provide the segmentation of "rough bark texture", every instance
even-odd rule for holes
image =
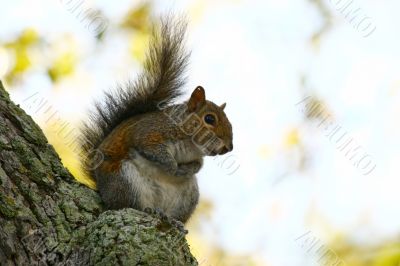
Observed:
[[[130,209],[104,212],[100,198],[96,192],[76,182],[72,175],[63,166],[57,154],[40,129],[24,111],[11,102],[0,80],[0,265],[174,265],[197,265],[196,259],[191,254],[184,235],[174,228],[165,228],[159,219],[138,211]]]

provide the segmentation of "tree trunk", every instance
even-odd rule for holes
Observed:
[[[197,261],[191,254],[183,233],[174,228],[165,228],[160,219],[132,209],[113,211],[105,211],[98,194],[89,188],[76,182],[72,175],[63,166],[57,154],[40,129],[26,113],[12,102],[0,81],[0,265],[152,265],[197,265]]]

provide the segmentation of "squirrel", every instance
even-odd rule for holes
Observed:
[[[148,50],[144,62],[144,69],[134,82],[128,83],[127,87],[119,87],[115,92],[106,92],[103,102],[95,101],[94,108],[89,115],[89,119],[83,123],[81,145],[85,158],[83,166],[87,173],[95,180],[100,196],[108,209],[132,208],[151,213],[161,213],[162,217],[168,217],[177,222],[186,223],[194,211],[199,200],[199,191],[196,176],[203,164],[203,157],[221,155],[233,150],[233,139],[232,126],[224,111],[226,104],[219,106],[206,99],[205,90],[199,85],[193,92],[189,100],[179,104],[173,102],[183,94],[182,88],[186,81],[184,74],[190,54],[184,47],[187,23],[181,19],[161,18],[160,23],[153,27]]]

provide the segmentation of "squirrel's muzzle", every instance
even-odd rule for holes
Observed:
[[[233,150],[233,144],[232,142],[230,143],[229,144],[224,146],[221,150],[219,154],[219,155],[223,155]]]

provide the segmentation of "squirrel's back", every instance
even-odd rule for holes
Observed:
[[[188,62],[189,54],[183,46],[185,37],[186,27],[186,23],[179,19],[165,18],[160,20],[160,25],[154,26],[144,64],[144,68],[142,72],[135,81],[131,82],[124,88],[121,87],[114,91],[105,93],[104,99],[100,102],[95,102],[94,109],[89,115],[89,119],[83,124],[82,133],[82,151],[85,158],[83,165],[86,171],[91,174],[95,166],[93,160],[97,154],[96,150],[105,138],[119,125],[127,119],[138,115],[159,110],[160,106],[170,105],[174,99],[181,95],[181,88],[185,82],[184,72]]]

